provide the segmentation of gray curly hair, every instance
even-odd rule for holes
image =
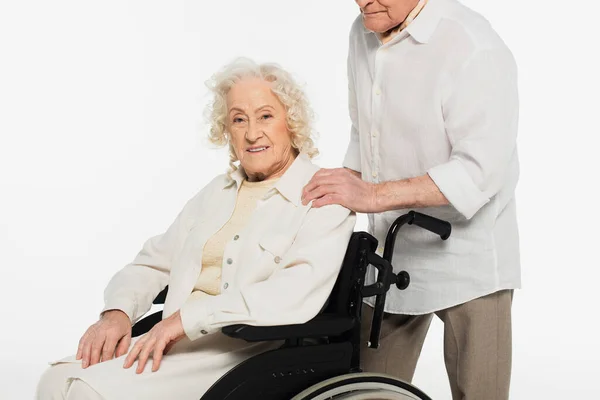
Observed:
[[[302,153],[306,153],[311,159],[319,153],[313,142],[314,133],[312,128],[313,112],[309,105],[306,95],[290,74],[278,65],[271,63],[259,64],[247,58],[239,58],[224,67],[206,83],[214,96],[213,102],[206,108],[206,115],[210,125],[209,141],[218,146],[224,146],[229,144],[230,166],[233,172],[238,168],[234,163],[238,160],[232,145],[226,128],[227,114],[227,95],[230,89],[240,80],[247,77],[257,77],[271,83],[272,90],[286,110],[286,124],[291,134],[292,147]]]

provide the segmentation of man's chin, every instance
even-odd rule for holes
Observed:
[[[391,29],[387,24],[382,24],[375,21],[368,21],[363,18],[363,24],[366,29],[372,32],[377,33],[384,33]]]

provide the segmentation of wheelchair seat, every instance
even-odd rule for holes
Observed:
[[[400,290],[406,288],[410,280],[406,271],[394,275],[391,263],[391,255],[398,229],[405,224],[414,224],[438,234],[445,240],[450,234],[450,224],[432,217],[411,211],[396,220],[388,233],[383,258],[375,253],[378,243],[377,239],[365,232],[353,232],[340,271],[330,297],[320,313],[307,323],[281,326],[265,326],[233,325],[221,328],[223,334],[250,342],[283,340],[284,344],[278,348],[252,357],[239,364],[213,384],[200,400],[237,400],[258,399],[262,400],[355,399],[429,399],[426,394],[408,383],[387,375],[363,373],[360,367],[361,340],[360,335],[361,309],[363,298],[377,296],[369,343],[369,347],[378,347],[379,334],[381,326],[386,293],[394,283]],[[132,329],[132,336],[140,336],[162,319],[162,312],[157,312],[136,323]],[[378,269],[377,282],[365,287],[366,270],[370,265]],[[154,300],[154,304],[163,304],[168,286]],[[356,392],[356,397],[347,394]]]

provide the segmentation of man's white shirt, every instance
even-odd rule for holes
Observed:
[[[362,172],[363,179],[375,183],[404,179],[428,174],[450,202],[450,206],[414,209],[448,221],[454,226],[451,237],[446,241],[416,226],[406,226],[398,232],[393,258],[394,271],[407,270],[411,277],[411,285],[404,291],[391,287],[385,309],[391,313],[422,314],[450,307],[504,289],[520,288],[519,242],[514,194],[519,172],[516,142],[518,119],[517,69],[512,53],[483,17],[454,0],[429,0],[416,19],[386,44],[382,44],[377,35],[364,27],[361,15],[355,21],[350,34],[348,62],[350,116],[352,121],[351,139],[343,166]],[[396,210],[369,215],[369,230],[379,241],[382,250],[388,228],[396,218],[409,210]],[[368,282],[375,280],[375,270],[370,269]]]

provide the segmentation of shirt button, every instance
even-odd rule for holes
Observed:
[[[209,333],[205,330],[201,330],[201,333],[205,335]]]
[[[378,135],[377,131],[373,131],[372,134],[373,137],[376,137]]]
[[[275,264],[276,263],[280,263],[281,262],[281,258],[280,256],[276,256],[274,259]]]
[[[372,175],[374,178],[377,177],[378,173],[377,175],[377,172],[374,171],[373,170]]]
[[[239,238],[239,235],[235,235],[233,239],[236,240],[240,239]]]
[[[381,93],[380,89],[377,87],[375,90],[375,94],[378,95],[382,94]]]
[[[226,262],[227,262],[227,264],[231,265],[233,262],[234,261],[230,258],[228,258]]]
[[[229,288],[228,287],[228,283],[225,283],[223,287],[225,289]]]

